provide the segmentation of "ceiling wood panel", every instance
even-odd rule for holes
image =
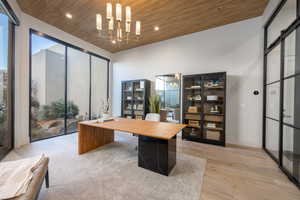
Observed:
[[[120,0],[123,6],[129,5],[132,9],[132,17],[133,21],[142,20],[142,36],[139,41],[130,41],[127,45],[126,41],[120,44],[113,44],[108,40],[100,38],[96,30],[95,23],[95,17],[96,13],[100,13],[105,16],[105,0],[17,0],[22,10],[26,13],[58,28],[64,31],[80,38],[97,46],[113,53],[132,48],[184,35],[213,28],[247,19],[253,18],[262,15],[263,12],[269,0]],[[73,19],[67,19],[64,14],[68,12],[73,15]],[[159,26],[161,30],[154,32],[154,26]],[[132,23],[132,34],[134,37],[135,27]],[[123,18],[125,17],[124,8],[123,10]],[[103,28],[108,28],[105,24]]]

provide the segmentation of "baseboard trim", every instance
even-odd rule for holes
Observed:
[[[239,149],[252,150],[259,151],[263,151],[263,148],[254,147],[248,146],[243,145],[235,144],[226,143],[226,147],[239,148]]]

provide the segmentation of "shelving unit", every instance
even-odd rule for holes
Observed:
[[[149,112],[148,109],[149,105],[148,100],[149,102],[150,88],[150,81],[145,79],[140,79],[142,80],[134,80],[122,81],[122,95],[121,112],[121,116],[125,118],[136,119],[145,119],[146,114]]]
[[[183,130],[182,138],[188,140],[218,145],[225,146],[225,138],[226,129],[225,125],[226,119],[225,120],[226,112],[226,72],[221,72],[217,73],[201,74],[193,75],[189,75],[183,76],[183,92],[182,99],[183,105],[183,114],[182,118],[184,123],[189,125]]]

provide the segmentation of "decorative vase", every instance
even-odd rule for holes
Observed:
[[[111,117],[112,116],[108,113],[103,113],[103,114],[102,118],[105,119],[107,119]]]

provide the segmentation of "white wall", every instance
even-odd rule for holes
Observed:
[[[16,55],[15,87],[15,146],[18,147],[29,142],[29,77],[29,29],[32,28],[39,31],[61,40],[72,44],[87,50],[106,57],[111,58],[111,54],[110,53],[91,44],[80,39],[57,28],[41,21],[22,12],[17,4],[16,0],[10,0],[9,2],[21,22],[20,26],[16,27],[16,34],[15,38],[16,46]]]
[[[227,134],[226,138],[228,143],[257,147],[262,147],[262,106],[263,66],[263,26],[270,15],[278,4],[280,0],[270,0],[268,5],[262,17],[255,18],[205,31],[200,32],[176,38],[121,52],[114,55],[113,76],[114,81],[113,90],[113,112],[116,116],[120,115],[120,108],[121,80],[145,78],[155,81],[155,75],[179,72],[183,74],[192,74],[222,71],[227,71],[228,75],[227,88],[227,116],[226,128]],[[259,96],[253,96],[253,90],[258,88],[261,92]]]
[[[262,26],[262,17],[256,18],[197,33],[192,34],[133,49],[121,52],[114,56],[113,73],[114,84],[113,87],[113,111],[114,115],[120,115],[121,89],[121,81],[125,80],[145,78],[154,81],[156,75],[180,72],[184,75],[191,74],[226,71],[228,75],[227,88],[227,121],[226,126],[227,138],[227,143],[231,143],[257,147],[261,147],[262,117],[262,93],[258,96],[253,96],[253,90],[258,89],[262,92],[262,76],[263,72],[262,59],[262,36],[261,32]]]
[[[110,76],[111,83],[110,92],[113,93],[113,111],[115,115],[120,115],[120,81],[129,79],[146,78],[154,80],[155,75],[178,72],[185,74],[203,73],[207,72],[224,71],[228,71],[227,116],[227,142],[251,146],[261,147],[261,129],[262,121],[261,117],[262,103],[262,93],[258,96],[252,96],[253,89],[258,89],[262,90],[262,58],[263,36],[262,25],[266,20],[277,4],[280,0],[271,0],[265,12],[263,17],[253,19],[209,30],[188,35],[125,51],[112,55],[108,52],[36,19],[26,14],[22,13],[15,0],[10,0],[9,2],[21,21],[21,26],[16,28],[16,72],[15,109],[16,113],[15,120],[16,148],[29,142],[28,132],[29,94],[29,28],[35,29],[98,54],[111,58],[113,57],[115,61],[113,69],[113,73],[114,85]]]

